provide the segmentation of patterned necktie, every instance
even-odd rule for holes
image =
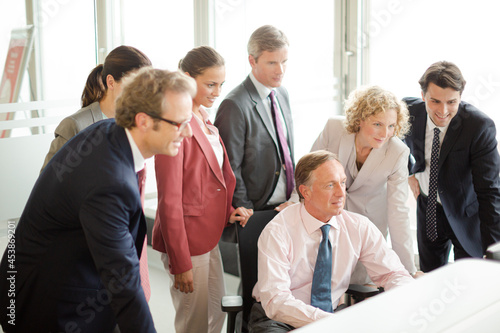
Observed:
[[[293,164],[291,158],[290,152],[286,138],[279,115],[279,109],[277,106],[275,96],[275,92],[272,90],[269,96],[271,100],[271,109],[274,123],[275,127],[278,137],[280,152],[283,160],[287,183],[286,198],[288,200],[293,189],[294,185],[294,181]]]
[[[428,238],[432,243],[438,238],[437,231],[436,213],[437,195],[437,176],[440,144],[439,139],[440,130],[436,126],[434,129],[434,135],[432,145],[430,168],[428,200],[426,214],[426,234]]]
[[[328,237],[330,226],[328,223],[320,227],[323,235],[319,246],[317,260],[315,266],[313,277],[311,293],[311,305],[328,312],[333,313],[331,293],[332,258],[332,247]]]

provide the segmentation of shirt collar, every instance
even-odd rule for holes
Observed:
[[[205,123],[207,123],[209,119],[210,116],[209,113],[205,110],[206,109],[200,106],[200,108],[199,109],[203,119],[200,119]],[[194,112],[193,115],[195,115]]]
[[[310,214],[309,213],[306,208],[305,209],[304,203],[301,203],[300,211],[300,215],[305,228],[309,234],[311,234],[321,228],[325,223],[317,219]],[[340,229],[339,228],[338,222],[336,216],[333,216],[327,223],[331,225],[331,226],[336,229]]]
[[[253,72],[250,72],[249,76],[257,91],[261,99],[264,100],[268,98],[272,90],[276,90],[275,89],[271,89],[265,86],[257,80],[253,74]]]
[[[131,149],[133,157],[134,167],[136,173],[142,170],[144,167],[145,160],[141,153],[132,136],[129,130],[125,128],[125,130]]]
[[[440,127],[436,126],[428,114],[427,115],[427,129],[432,132],[436,127],[439,128],[439,129],[441,133],[446,133],[447,129],[448,128],[450,123],[444,127]]]

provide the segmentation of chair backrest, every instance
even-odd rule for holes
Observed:
[[[243,302],[244,311],[243,312],[242,324],[243,332],[245,332],[249,314],[254,301],[252,297],[252,291],[257,281],[257,261],[258,255],[257,242],[260,235],[265,226],[279,213],[274,210],[267,210],[265,211],[255,211],[244,228],[237,224],[237,236],[239,256],[240,275],[241,279]]]

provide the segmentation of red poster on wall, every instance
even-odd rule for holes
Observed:
[[[0,83],[0,103],[10,103],[17,102],[22,81],[23,76],[25,72],[31,51],[33,38],[33,26],[29,26],[25,28],[17,29],[12,30],[11,37],[1,82]],[[13,119],[14,113],[0,113],[0,121],[9,120]],[[0,132],[0,138],[8,137],[11,130],[4,130]]]

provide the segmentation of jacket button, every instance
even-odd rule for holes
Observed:
[[[219,188],[216,190],[220,192],[222,190]]]
[[[277,171],[275,173],[278,177],[280,173],[281,172]]]

